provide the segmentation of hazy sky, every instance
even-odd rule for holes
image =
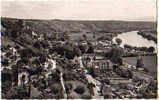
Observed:
[[[63,19],[82,20],[132,20],[151,21],[155,21],[156,19],[156,0],[51,0],[46,0],[36,1],[30,0],[25,1],[19,0],[12,0],[10,1],[2,0],[1,5],[1,16],[6,17],[24,18],[27,19],[27,18],[32,19]]]

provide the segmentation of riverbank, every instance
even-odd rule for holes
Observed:
[[[154,41],[150,41],[142,37],[142,36],[138,34],[137,35],[138,31],[132,31],[124,33],[118,35],[118,36],[113,38],[113,42],[117,41],[116,40],[116,38],[120,38],[122,41],[121,45],[119,46],[124,47],[124,45],[128,44],[129,45],[130,45],[134,47],[147,47],[154,46],[152,47],[157,48],[157,46],[155,42]]]
[[[129,57],[136,57],[140,55],[141,56],[156,56],[158,54],[154,53],[145,53],[141,54],[140,52],[140,54],[136,53],[128,53],[130,54],[126,54],[122,57],[126,58]]]
[[[157,43],[157,32],[155,31],[141,31],[137,32],[138,34],[142,36],[142,37],[147,39],[150,40],[155,41],[153,42]]]

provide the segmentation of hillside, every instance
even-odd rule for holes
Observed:
[[[100,33],[105,33],[110,32],[115,33],[119,33],[127,31],[138,30],[156,30],[156,23],[154,22],[147,22],[123,21],[82,21],[64,20],[34,20],[24,19],[25,23],[30,26],[36,31],[39,33],[54,33],[56,31],[71,33],[77,33],[84,32],[93,33],[91,32]],[[15,22],[17,19],[6,18],[2,18],[2,26],[6,27],[8,24],[9,23]]]
[[[61,20],[37,20],[23,19],[23,20],[7,18],[2,18],[1,23],[1,47],[2,79],[2,98],[5,99],[96,99],[113,99],[120,98],[118,99],[127,98],[157,98],[157,81],[151,82],[152,78],[145,69],[141,72],[137,66],[143,66],[142,59],[134,60],[140,62],[136,66],[128,64],[122,60],[122,55],[134,54],[139,55],[143,53],[152,54],[155,49],[153,47],[149,48],[145,47],[138,48],[127,45],[124,49],[118,46],[123,42],[119,39],[116,39],[118,44],[115,45],[112,40],[115,36],[123,32],[130,31],[139,30],[139,32],[144,31],[144,33],[148,31],[155,36],[156,27],[156,23],[152,22],[138,22],[116,21],[83,21]],[[131,89],[136,92],[127,92]],[[143,87],[139,88],[138,82]],[[121,92],[121,94],[117,93]]]

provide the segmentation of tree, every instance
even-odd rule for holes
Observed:
[[[88,49],[88,46],[86,45],[81,45],[80,43],[79,48],[80,49],[82,54],[86,53]]]
[[[26,89],[25,89],[22,87],[14,87],[10,89],[7,94],[7,98],[10,99],[23,99],[28,98],[27,92]]]
[[[49,46],[49,44],[47,40],[44,40],[39,43],[41,44],[43,48],[48,48]]]
[[[66,58],[71,59],[72,59],[76,56],[80,56],[81,54],[81,50],[79,49],[80,48],[74,45],[72,45],[69,43],[67,44],[63,45],[65,46],[59,46],[61,45],[54,47],[55,49],[54,50],[59,54],[66,57]]]
[[[88,53],[94,53],[94,48],[92,44],[89,44],[89,46],[87,52]]]
[[[122,42],[123,41],[119,38],[116,38],[116,42],[119,46]]]
[[[151,47],[148,48],[148,52],[149,52],[153,53],[155,50],[155,48],[151,46]]]
[[[85,92],[85,88],[82,86],[77,86],[77,87],[74,91],[79,94],[83,94]]]
[[[40,49],[41,47],[40,41],[36,41],[33,46],[36,48]]]
[[[65,88],[66,86],[66,92],[69,93],[70,93],[71,89],[72,91],[73,85],[70,83],[66,83]]]
[[[93,89],[95,86],[96,85],[92,83],[88,83],[87,87],[88,85],[87,89],[88,88],[90,92],[90,95],[94,95],[94,93]]]
[[[74,55],[79,56],[81,55],[81,51],[78,47],[74,46],[73,50],[74,49],[73,51]]]
[[[95,39],[96,38],[95,31],[93,34],[93,38]]]
[[[83,34],[83,37],[86,41],[87,39],[87,38],[86,34]]]
[[[130,45],[126,44],[125,43],[124,48],[131,49],[133,47]]]
[[[112,48],[109,52],[105,53],[105,56],[109,58],[110,60],[111,58],[111,61],[117,64],[121,65],[122,63],[122,57],[124,54],[124,50],[120,47],[116,47],[118,48]]]
[[[22,32],[25,25],[24,21],[20,19],[20,21],[19,19],[16,23],[15,21],[13,28],[12,26],[12,32],[11,33],[12,37],[16,37],[15,38],[20,35],[21,35]]]
[[[17,21],[17,25],[19,25],[19,28],[22,28],[20,29],[24,28],[25,24],[24,20],[20,19]]]
[[[27,57],[23,57],[23,59],[22,57],[20,61],[22,61],[20,62],[27,65],[30,61],[29,60]]]
[[[34,56],[34,54],[32,50],[33,49],[27,48],[25,49],[23,49],[19,51],[21,58],[26,57],[31,57],[33,54]]]
[[[112,41],[112,37],[108,35],[104,36],[102,36],[97,39],[97,40],[101,41],[99,40],[105,40]]]
[[[2,59],[1,63],[2,63],[3,66],[8,66],[9,64],[9,60],[7,59]]]

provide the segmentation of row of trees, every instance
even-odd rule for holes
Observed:
[[[157,42],[157,38],[153,36],[153,34],[157,34],[157,31],[148,31],[150,32],[143,31],[139,31],[138,34],[145,38],[149,40],[153,40],[156,44]],[[146,34],[147,33],[149,34]],[[151,36],[151,34],[152,34],[152,35]]]
[[[133,50],[134,49],[135,50],[148,52],[153,53],[155,50],[156,49],[152,46],[148,47],[137,47],[126,44],[124,46],[125,49]]]
[[[122,65],[122,56],[124,55],[124,51],[123,48],[119,47],[115,47],[117,48],[113,48],[109,51],[104,54],[105,56],[106,57],[110,59],[111,59],[112,62],[117,64]]]
[[[51,49],[54,51],[63,56],[64,56],[69,59],[72,59],[76,56],[80,56],[85,53],[93,53],[94,51],[94,47],[91,45],[85,45],[79,44],[78,46],[71,43],[66,43],[63,45],[57,45],[53,48]]]

